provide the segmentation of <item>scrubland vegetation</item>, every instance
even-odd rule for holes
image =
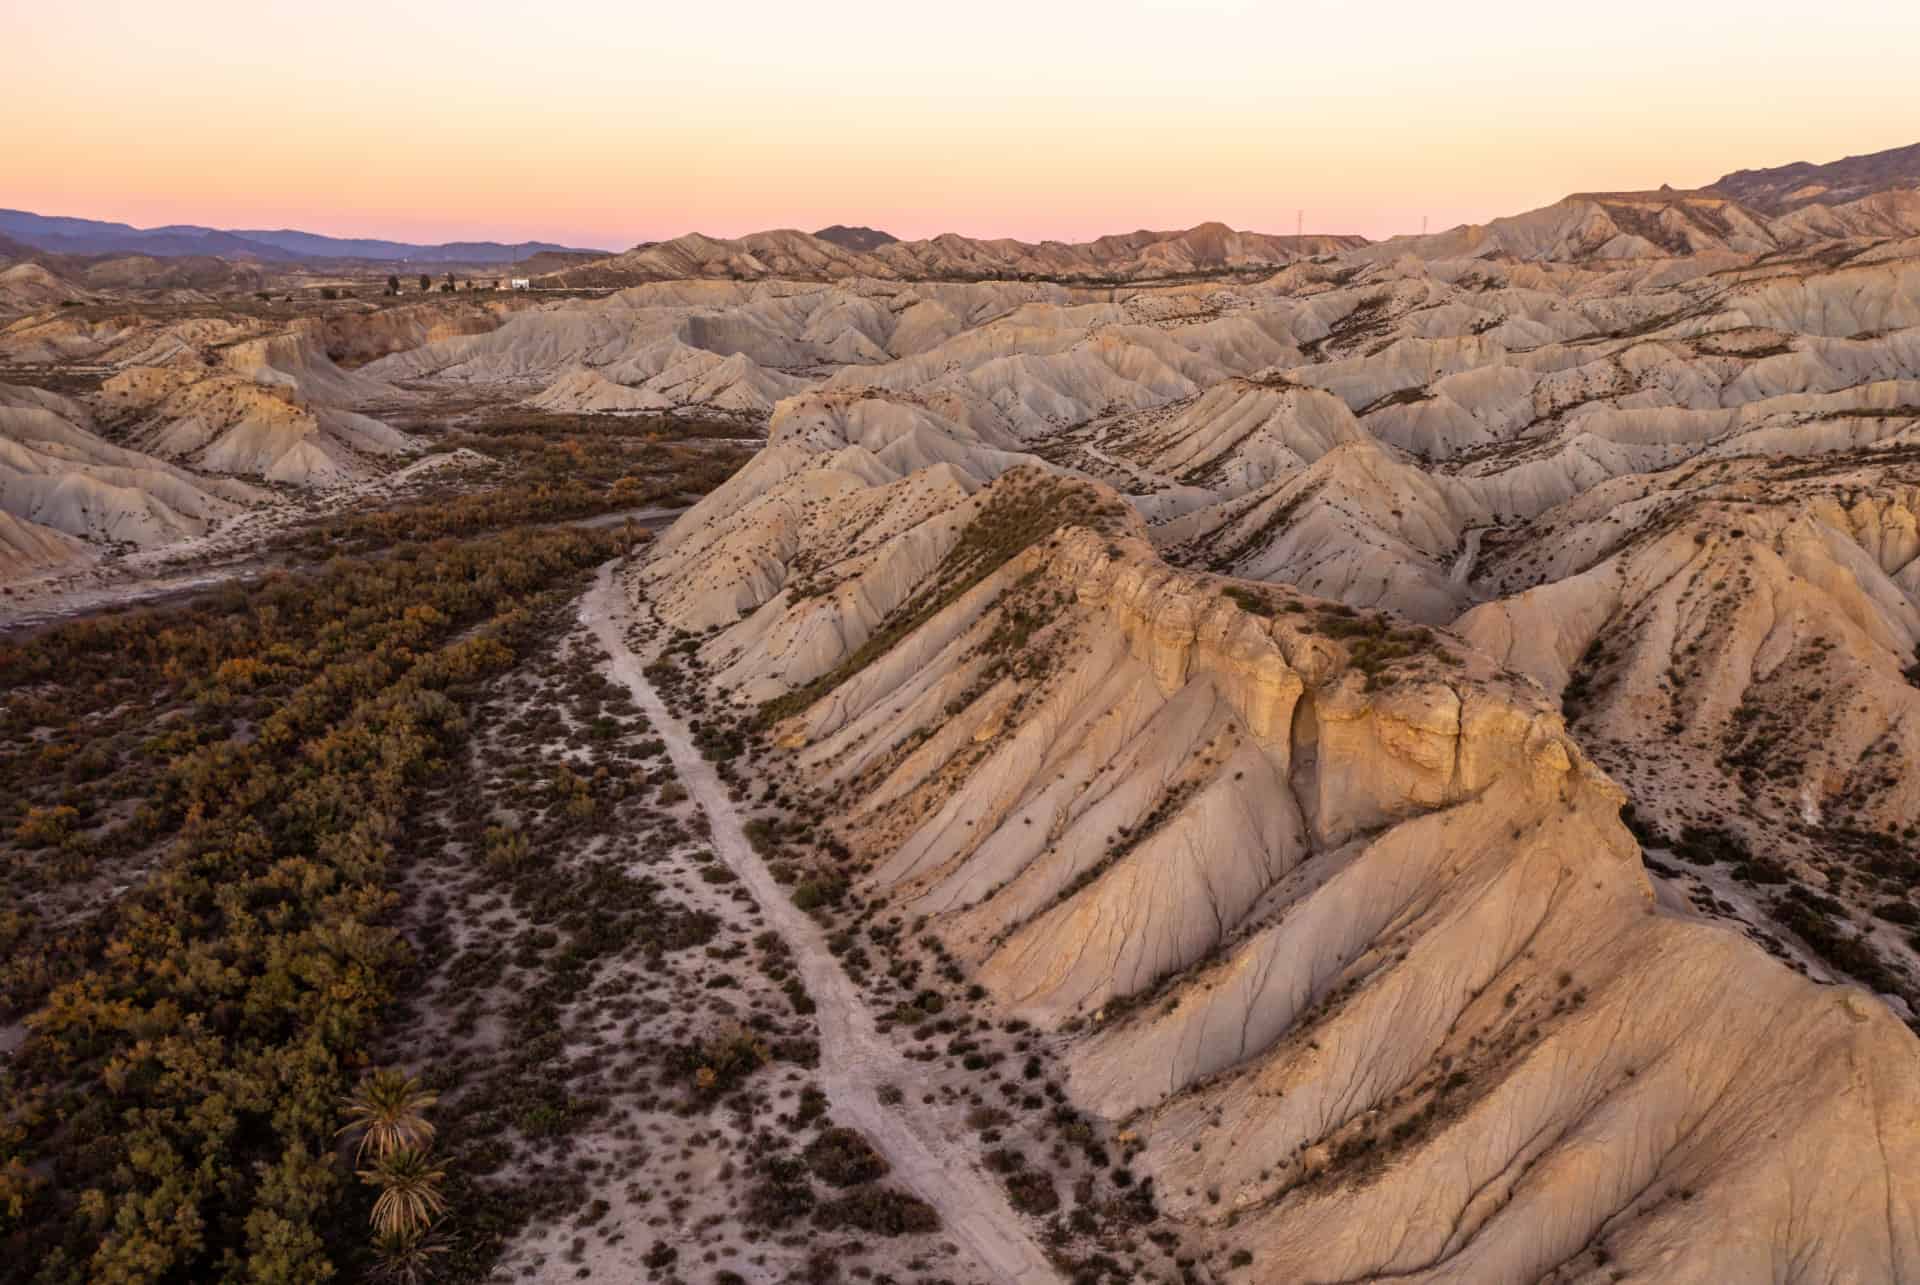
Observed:
[[[407,825],[425,790],[465,742],[474,685],[515,666],[581,573],[613,550],[610,536],[548,530],[426,546],[373,562],[338,559],[311,578],[286,577],[188,609],[106,616],[0,649],[4,739],[6,1012],[28,1028],[5,1073],[4,1260],[9,1280],[323,1279],[360,1195],[334,1148],[341,1101],[357,1077],[410,950],[394,929],[397,878],[413,853]]]
[[[728,445],[670,443],[613,431],[509,434],[501,485],[342,517],[298,538],[314,565],[174,609],[108,614],[0,646],[3,890],[0,1030],[9,1045],[0,1167],[0,1280],[484,1280],[499,1271],[624,1279],[739,1279],[733,1267],[825,1282],[865,1260],[930,1281],[953,1250],[926,1243],[938,1214],[888,1177],[885,1159],[833,1116],[810,1075],[819,1058],[812,1002],[780,935],[760,928],[752,899],[703,840],[707,828],[642,714],[601,672],[606,659],[571,622],[588,569],[633,548],[635,531],[567,529],[566,518],[688,498],[722,479],[739,457]],[[845,889],[805,882],[827,901]]]
[[[647,507],[689,503],[726,479],[752,454],[749,446],[724,438],[738,428],[728,423],[597,416],[559,416],[517,411],[488,419],[482,429],[444,434],[433,443],[434,452],[474,451],[493,461],[492,484],[476,489],[469,483],[449,483],[441,492],[408,503],[333,517],[306,528],[287,540],[293,547],[318,554],[449,536],[467,536],[517,525],[568,521]]]
[[[440,1111],[456,1235],[438,1270],[444,1279],[483,1280],[492,1272],[658,1280],[719,1278],[728,1270],[827,1280],[825,1262],[858,1263],[893,1237],[929,1230],[929,1213],[892,1186],[812,1080],[821,1056],[812,1002],[784,939],[764,926],[753,898],[713,849],[707,821],[678,780],[657,730],[603,670],[604,655],[563,612],[530,662],[487,683],[474,709],[475,737],[424,802],[421,854],[404,883],[400,927],[417,950],[377,1044],[379,1058],[425,1057],[422,1078],[443,1096]],[[836,1242],[830,1252],[820,1238],[857,1233],[880,1239]]]
[[[553,832],[487,824],[449,844],[441,829],[449,792],[472,780],[476,701],[554,647],[587,570],[645,537],[618,524],[596,532],[550,525],[600,513],[688,501],[724,478],[747,452],[683,423],[569,423],[532,415],[443,443],[486,449],[499,480],[477,491],[465,477],[419,499],[330,519],[284,542],[314,565],[172,609],[104,614],[0,645],[0,1045],[11,1053],[0,1082],[0,1280],[205,1279],[312,1281],[383,1271],[397,1279],[477,1279],[530,1216],[586,1204],[581,1181],[487,1184],[509,1139],[560,1139],[596,1112],[593,1096],[565,1094],[545,1031],[571,987],[608,951],[659,955],[700,946],[718,929],[714,909],[690,910],[608,862],[588,867],[565,888],[545,882],[552,851],[528,846],[605,833],[632,781],[557,770]],[[549,926],[526,934],[513,956],[545,979],[506,1064],[474,1064],[419,1045],[418,990],[437,985],[438,939],[419,872],[452,856]],[[426,1132],[399,1146],[373,1145],[367,1094],[396,1079]],[[450,1110],[455,1065],[503,1101],[500,1111]],[[619,722],[598,714],[589,741],[604,756]]]

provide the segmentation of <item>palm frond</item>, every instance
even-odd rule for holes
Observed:
[[[362,1181],[381,1188],[370,1215],[372,1224],[381,1234],[402,1234],[425,1230],[448,1207],[439,1187],[446,1177],[425,1151],[403,1147],[380,1158],[372,1168],[357,1171]]]
[[[342,1108],[347,1120],[336,1136],[360,1132],[354,1161],[361,1164],[370,1149],[376,1159],[404,1149],[423,1150],[430,1145],[435,1135],[434,1126],[422,1114],[437,1102],[437,1094],[425,1090],[418,1080],[397,1069],[381,1069],[363,1078]]]

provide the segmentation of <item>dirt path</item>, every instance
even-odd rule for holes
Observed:
[[[610,564],[603,566],[592,590],[582,599],[581,617],[610,657],[610,676],[627,688],[666,745],[680,781],[711,822],[713,848],[755,898],[768,921],[792,949],[807,990],[817,1005],[821,1059],[817,1077],[837,1120],[864,1132],[892,1166],[892,1177],[933,1206],[942,1217],[945,1233],[972,1253],[993,1281],[1030,1283],[1058,1281],[1057,1273],[1007,1202],[1002,1190],[946,1139],[917,1132],[905,1116],[879,1102],[878,1088],[886,1082],[909,1088],[917,1081],[917,1068],[879,1034],[859,992],[829,952],[818,924],[792,904],[749,844],[727,788],[644,677],[640,660],[625,642],[629,605]]]

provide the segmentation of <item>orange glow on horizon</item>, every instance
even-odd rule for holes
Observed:
[[[1066,239],[1219,220],[1241,228],[1290,233],[1302,208],[1307,230],[1384,236],[1516,213],[1581,189],[1704,184],[1728,169],[1834,158],[1920,140],[1920,103],[1898,75],[1868,74],[1858,22],[1759,0],[1733,14],[1625,0],[1599,26],[1570,9],[1505,0],[1462,15],[1423,3],[1261,5],[1240,0],[1115,0],[1095,6],[983,0],[965,10],[856,3],[821,12],[759,3],[688,12],[684,6],[577,4],[564,10],[492,0],[380,6],[353,0],[326,7],[200,0],[172,5],[37,6],[12,13],[0,206],[150,225],[184,222],[426,241],[536,239],[613,249],[695,230],[726,237],[766,228],[862,223],[912,238],[940,233]],[[1872,6],[1873,48],[1920,48],[1920,6]]]

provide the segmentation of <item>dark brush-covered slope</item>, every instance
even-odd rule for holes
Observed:
[[[1779,215],[1812,203],[1837,205],[1891,189],[1920,187],[1920,143],[1846,158],[1825,164],[1798,162],[1772,168],[1734,171],[1713,183],[1710,188],[1770,215]]]
[[[865,226],[849,226],[836,224],[816,231],[813,235],[819,239],[856,251],[870,252],[883,246],[897,242],[899,238],[885,231]]]

